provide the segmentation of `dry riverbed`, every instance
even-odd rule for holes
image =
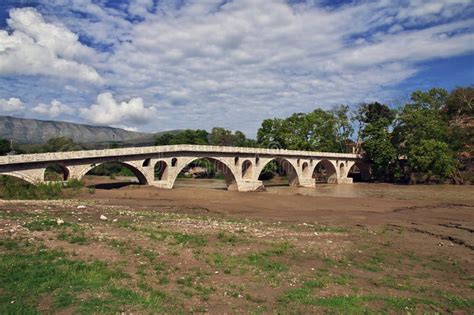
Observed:
[[[429,198],[429,191],[425,197],[400,198],[397,192],[390,196],[348,194],[338,197],[331,193],[320,195],[299,190],[270,191],[262,193],[238,193],[215,189],[183,187],[169,191],[149,187],[130,186],[111,190],[96,189],[93,194],[87,188],[70,199],[55,201],[0,201],[0,313],[181,313],[293,313],[418,313],[453,312],[469,314],[474,313],[474,203],[467,188],[464,197]]]

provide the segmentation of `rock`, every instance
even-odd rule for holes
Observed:
[[[56,222],[58,224],[56,225],[60,225],[64,224],[64,220],[63,220],[59,218],[58,218]]]
[[[105,221],[109,220],[108,219],[105,215],[101,215],[100,218],[100,220]]]
[[[116,222],[118,221],[118,219],[114,219],[111,221]]]
[[[77,209],[84,209],[87,207],[84,205],[81,205],[77,206]]]

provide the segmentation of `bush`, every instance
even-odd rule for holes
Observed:
[[[0,176],[0,197],[4,199],[58,199],[61,197],[62,187],[62,183],[42,183],[35,185],[30,184],[18,179],[7,176]]]
[[[72,179],[67,182],[65,187],[70,188],[74,190],[78,190],[84,187],[84,182],[81,180],[76,179]]]

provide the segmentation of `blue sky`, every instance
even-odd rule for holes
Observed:
[[[216,126],[243,131],[253,138],[263,118],[286,117],[294,112],[308,112],[318,107],[327,108],[337,104],[357,105],[362,102],[381,101],[396,106],[406,101],[413,90],[435,87],[452,88],[474,84],[474,3],[470,0],[333,1],[325,0],[290,1],[280,0],[128,0],[3,0],[0,4],[0,115],[44,119],[60,120],[99,125],[109,125],[147,132],[188,128],[209,129]]]

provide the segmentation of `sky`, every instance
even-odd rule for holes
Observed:
[[[328,109],[335,105],[346,104],[353,107],[363,102],[380,101],[395,107],[407,101],[414,90],[441,87],[450,90],[458,86],[468,86],[474,84],[474,0],[398,0],[348,1],[332,0],[19,0],[0,0],[0,115],[113,126],[137,131],[150,132],[178,129],[210,129],[215,126],[244,131],[249,137],[254,137],[263,119],[287,116],[295,112],[309,112],[317,108]]]

